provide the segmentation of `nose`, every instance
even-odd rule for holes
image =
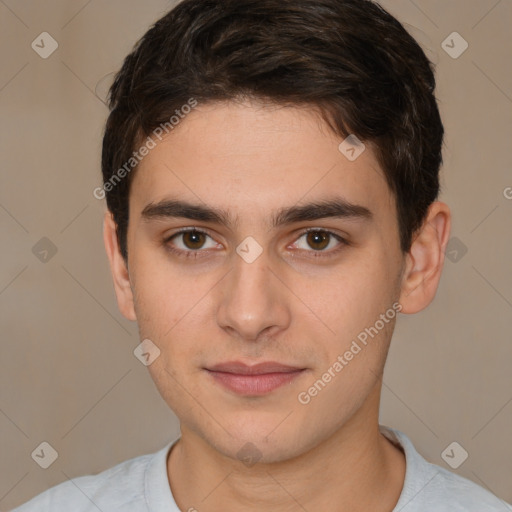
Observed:
[[[270,267],[267,254],[264,250],[257,259],[249,263],[237,254],[233,255],[233,268],[222,281],[221,296],[217,312],[217,321],[219,326],[240,340],[249,341],[256,341],[264,335],[269,336],[287,328],[291,319],[289,304],[291,293],[276,275],[276,270]]]

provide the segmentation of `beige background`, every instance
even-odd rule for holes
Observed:
[[[1,157],[0,220],[1,231],[0,304],[2,342],[0,365],[0,510],[8,510],[51,486],[75,476],[97,472],[133,456],[155,451],[180,433],[177,420],[159,396],[145,368],[131,353],[138,343],[136,325],[124,320],[118,312],[102,240],[102,215],[105,205],[91,194],[100,181],[100,144],[107,108],[101,100],[112,74],[138,38],[172,5],[163,1],[66,1],[2,0],[0,4],[0,59]],[[512,503],[512,346],[510,342],[512,329],[512,199],[505,198],[506,187],[512,187],[512,87],[510,29],[512,22],[511,0],[386,0],[382,4],[403,22],[436,63],[440,106],[447,133],[442,198],[451,205],[454,216],[452,235],[460,240],[447,264],[435,302],[421,314],[400,317],[387,364],[380,422],[406,432],[426,459],[449,469],[440,454],[453,440],[461,444],[470,456],[456,471]],[[60,454],[51,468],[41,470],[30,455],[43,440],[49,442]],[[60,46],[48,59],[42,59],[30,46],[43,30],[50,33]],[[455,30],[470,44],[457,60],[449,56],[440,45]],[[51,240],[58,252],[44,264],[33,253],[33,247],[43,236]],[[468,249],[461,257],[460,243]]]

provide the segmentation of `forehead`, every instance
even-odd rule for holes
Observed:
[[[180,121],[179,125],[159,142],[140,163],[132,182],[130,196],[130,215],[139,215],[149,203],[155,203],[170,197],[186,199],[195,203],[201,202],[224,210],[230,210],[235,221],[245,212],[249,215],[268,216],[283,207],[303,202],[313,202],[335,195],[345,198],[348,202],[382,210],[392,208],[394,202],[371,146],[367,145],[362,153],[353,161],[339,147],[343,139],[332,132],[316,111],[306,108],[270,106],[245,102],[241,104],[223,103],[200,105]]]

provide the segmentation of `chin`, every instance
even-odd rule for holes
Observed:
[[[213,439],[210,430],[205,437],[215,448],[226,456],[243,462],[249,467],[256,462],[267,464],[282,462],[298,456],[307,451],[307,447],[302,445],[304,438],[299,425],[292,423],[286,428],[283,421],[283,417],[268,419],[264,421],[259,421],[252,416],[252,421],[245,421],[241,424],[232,423],[227,430],[233,435],[230,435],[222,429],[221,438]],[[248,457],[250,462],[246,463]]]

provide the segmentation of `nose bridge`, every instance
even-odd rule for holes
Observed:
[[[241,338],[254,341],[262,331],[272,327],[285,328],[289,321],[289,313],[284,286],[275,276],[270,266],[269,256],[267,252],[260,250],[255,253],[256,247],[249,241],[246,243],[242,242],[237,249],[237,254],[233,254],[233,267],[224,283],[222,297],[217,314],[217,320],[220,326],[232,332],[236,331]]]

